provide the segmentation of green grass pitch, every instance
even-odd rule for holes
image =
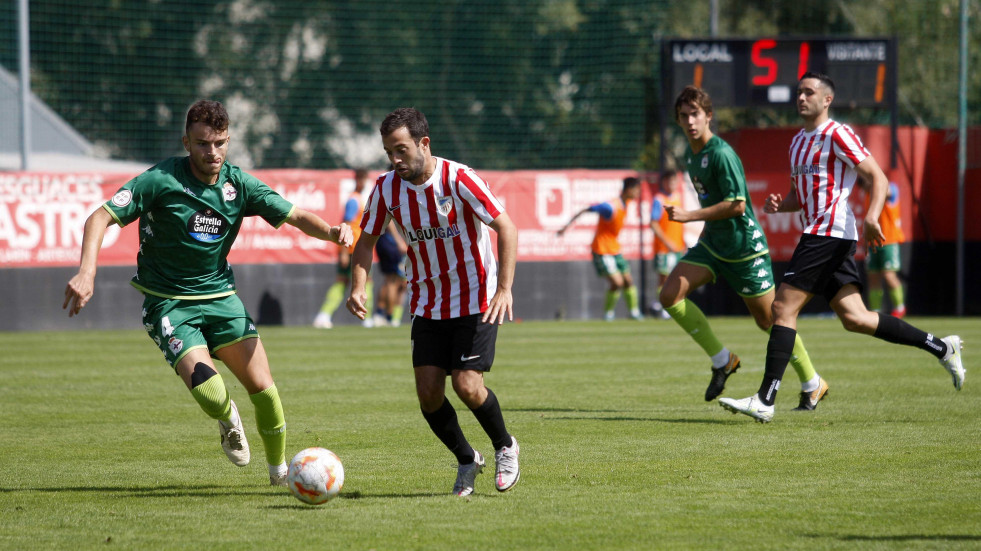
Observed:
[[[915,318],[912,323],[937,334],[959,333],[965,341],[966,384],[960,393],[934,358],[924,352],[845,332],[834,319],[803,319],[799,329],[818,371],[830,382],[830,394],[814,413],[793,412],[800,391],[795,374],[788,368],[773,423],[761,425],[702,400],[709,377],[707,357],[671,322],[531,322],[506,324],[500,332],[495,366],[486,381],[501,400],[508,426],[521,443],[522,482],[505,495],[494,491],[492,473],[478,476],[475,496],[463,500],[450,495],[456,463],[429,430],[418,409],[409,362],[408,328],[262,328],[262,335],[284,403],[288,426],[288,456],[315,444],[335,451],[345,463],[346,483],[340,497],[321,507],[304,506],[283,488],[270,488],[251,404],[240,384],[221,366],[221,372],[246,421],[254,462],[236,469],[221,453],[215,423],[204,415],[145,334],[138,331],[39,333],[0,333],[0,549],[417,549],[422,550],[505,549],[979,549],[981,540],[981,319]],[[762,372],[767,337],[747,317],[713,318],[716,334],[743,358],[743,368],[730,380],[724,396],[744,398],[757,390]],[[489,442],[474,419],[453,396],[466,435],[493,462]]]

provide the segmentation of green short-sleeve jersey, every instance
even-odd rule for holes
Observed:
[[[167,298],[198,300],[229,295],[236,292],[233,272],[226,259],[246,216],[260,216],[276,228],[283,224],[292,212],[294,206],[264,183],[233,165],[224,164],[215,185],[205,184],[192,175],[188,157],[173,157],[156,165],[127,183],[103,206],[121,227],[138,219],[140,244],[137,259],[137,272],[130,283],[144,293]]]
[[[713,136],[702,150],[696,154],[689,145],[686,151],[687,171],[696,190],[701,207],[706,208],[724,201],[745,201],[745,211],[742,216],[706,222],[700,241],[711,254],[724,261],[741,261],[768,253],[766,238],[755,216],[747,189],[742,163],[730,145],[717,136]]]

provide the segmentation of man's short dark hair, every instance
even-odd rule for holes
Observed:
[[[400,128],[405,127],[408,131],[413,140],[417,143],[424,137],[429,137],[429,127],[428,122],[424,114],[420,111],[414,108],[399,108],[387,115],[380,126],[380,133],[383,138],[389,135]]]
[[[810,71],[803,74],[798,82],[808,79],[814,79],[818,80],[831,91],[833,96],[835,92],[835,86],[833,80],[827,75],[822,73],[810,72]]]
[[[692,105],[701,108],[707,115],[711,115],[713,112],[712,100],[708,93],[698,87],[692,86],[686,86],[677,98],[674,106],[675,120],[677,121],[682,106],[687,105]]]
[[[187,133],[192,125],[197,122],[203,123],[219,132],[227,130],[229,125],[229,119],[227,111],[221,103],[217,101],[205,100],[199,100],[192,105],[189,109],[186,118],[185,133]]]
[[[623,179],[623,183],[622,192],[633,188],[639,186],[641,182],[639,178],[635,177],[627,177]]]

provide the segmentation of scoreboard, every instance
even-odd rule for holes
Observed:
[[[896,42],[891,38],[815,37],[811,38],[699,39],[673,39],[662,42],[662,81],[666,95],[662,102],[670,106],[685,86],[694,85],[708,91],[716,107],[776,106],[795,104],[797,84],[801,75],[808,71],[827,74],[836,84],[834,107],[871,107],[890,108],[895,105],[896,77]]]

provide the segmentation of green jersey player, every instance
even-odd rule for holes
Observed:
[[[709,402],[723,392],[727,378],[740,367],[740,359],[718,340],[701,310],[687,297],[694,290],[715,280],[719,273],[741,297],[760,328],[768,332],[772,324],[771,304],[774,298],[774,283],[766,238],[756,218],[748,195],[742,163],[732,148],[709,129],[713,113],[711,98],[701,89],[689,85],[678,97],[675,104],[676,121],[685,132],[689,145],[685,154],[687,170],[698,195],[701,208],[690,212],[676,205],[664,207],[670,219],[679,222],[703,221],[705,225],[698,243],[686,253],[669,275],[660,292],[660,302],[671,316],[696,342],[712,360],[712,376],[704,399]],[[802,389],[799,410],[813,410],[826,393],[829,385],[816,374],[802,343],[797,339],[792,363],[800,378]]]
[[[187,113],[183,144],[189,156],[167,159],[125,184],[112,198],[90,215],[85,224],[79,272],[67,283],[64,305],[70,316],[77,315],[93,296],[98,254],[108,225],[138,222],[140,241],[136,274],[130,283],[144,294],[143,326],[206,414],[218,420],[222,447],[230,460],[240,467],[249,463],[250,453],[239,413],[215,367],[212,357],[220,359],[243,385],[255,407],[256,424],[264,444],[271,485],[286,485],[285,420],[278,392],[270,372],[268,360],[254,324],[236,293],[235,278],[226,258],[246,216],[260,216],[276,228],[287,222],[313,237],[347,246],[352,243],[352,231],[346,224],[331,226],[315,215],[292,205],[261,181],[225,161],[229,141],[227,112],[219,102],[200,100]]]

